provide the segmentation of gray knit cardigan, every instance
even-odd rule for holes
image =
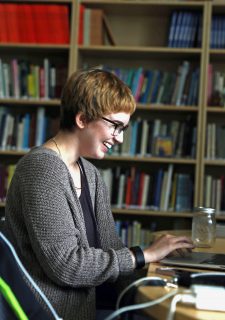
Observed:
[[[6,227],[7,233],[24,265],[28,271],[47,296],[58,314],[65,320],[86,320],[95,319],[95,286],[99,285],[106,281],[116,281],[119,276],[131,274],[134,269],[130,252],[121,242],[116,234],[114,222],[111,211],[108,192],[98,170],[87,160],[81,159],[85,170],[89,186],[91,198],[96,218],[101,245],[102,249],[89,248],[81,205],[77,196],[72,178],[65,164],[56,152],[42,147],[33,149],[19,161],[7,195],[6,210]]]

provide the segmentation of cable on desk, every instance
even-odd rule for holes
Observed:
[[[177,277],[172,278],[172,281],[178,285],[184,285],[190,288],[189,290],[180,290],[173,298],[171,302],[167,318],[167,320],[173,320],[176,310],[176,306],[178,302],[186,304],[191,304],[197,309],[201,310],[220,311],[224,312],[225,310],[224,304],[225,294],[225,276],[223,273],[215,272],[204,272],[202,273],[195,273],[188,276],[188,278],[185,274],[183,278],[181,274]],[[210,298],[213,297],[213,299]]]
[[[173,320],[176,310],[176,306],[178,302],[193,304],[194,306],[195,302],[195,297],[191,291],[186,291],[183,293],[177,293],[173,298],[171,302],[169,311],[167,316],[167,320]]]
[[[123,313],[126,312],[150,307],[160,303],[169,298],[177,294],[177,289],[173,289],[175,290],[166,294],[161,297],[149,302],[132,305],[120,308],[119,307],[120,302],[122,298],[126,293],[129,290],[133,287],[138,287],[143,283],[148,283],[148,285],[158,286],[167,287],[165,286],[176,288],[178,287],[174,285],[169,283],[164,279],[160,277],[145,277],[135,281],[132,283],[122,291],[118,298],[116,306],[117,310],[112,313],[112,314],[105,318],[105,320],[111,320],[117,317]]]

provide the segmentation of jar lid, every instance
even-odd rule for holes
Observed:
[[[204,207],[195,207],[194,210],[196,212],[200,212],[210,214],[214,214],[215,213],[215,209],[214,208]]]

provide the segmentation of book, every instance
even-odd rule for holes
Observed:
[[[181,75],[182,69],[182,65],[179,65],[177,69],[176,76],[176,78],[174,86],[173,94],[171,99],[171,103],[174,105],[176,102],[177,95],[178,91],[179,83]]]
[[[30,127],[30,114],[28,113],[26,113],[23,118],[23,124],[24,128],[23,133],[23,139],[22,146],[23,150],[28,150],[29,148],[29,143]]]
[[[90,45],[90,19],[91,9],[89,8],[85,8],[83,18],[83,45]]]
[[[155,141],[154,146],[155,144],[154,151],[154,156],[161,157],[171,157],[173,153],[173,144],[172,137],[168,136],[157,136],[155,139]]]
[[[170,23],[168,39],[168,47],[172,47],[174,46],[174,42],[175,32],[177,22],[178,12],[177,10],[176,10],[172,12],[170,19]]]
[[[33,17],[33,12],[32,5],[30,4],[23,3],[18,6],[18,17],[19,15],[18,22],[18,28],[20,36],[20,42],[23,43],[36,43],[37,41],[37,33],[35,29]]]
[[[69,44],[70,40],[70,35],[69,14],[69,9],[68,5],[48,5],[47,8],[48,12],[53,12],[54,16],[53,15],[54,27],[54,32],[55,36],[54,41],[51,36],[52,34],[51,30],[49,30],[49,34],[48,39],[49,37],[49,43],[60,44]],[[52,20],[48,19],[49,23]]]
[[[105,13],[103,13],[103,24],[107,42],[111,45],[114,46],[116,45],[116,41],[111,27],[107,17]]]
[[[179,39],[181,31],[183,15],[184,15],[183,11],[178,11],[175,27],[174,35],[172,43],[172,47],[176,47],[180,46]]]
[[[189,40],[188,38],[189,42],[188,48],[189,47],[195,47],[196,45],[197,38],[198,34],[199,21],[199,17],[200,17],[198,13],[192,13],[191,18],[190,33]]]
[[[2,150],[6,150],[7,141],[10,128],[11,114],[7,112],[4,117],[2,122],[1,121],[1,125],[3,129],[1,134],[0,147]]]
[[[83,4],[79,4],[79,18],[78,35],[78,45],[82,45],[84,41],[83,37],[84,31],[84,16],[85,6]]]
[[[6,14],[6,4],[4,3],[0,3],[0,43],[4,43],[8,42],[8,34],[7,29],[8,31],[6,18],[7,17]]]
[[[130,124],[128,128],[124,133],[123,142],[121,146],[121,153],[122,155],[126,155],[129,156],[130,154],[131,137],[132,126]]]
[[[179,35],[179,37],[180,47],[184,47],[185,48],[189,47],[190,43],[189,42],[191,30],[192,17],[193,13],[188,11],[185,11],[183,14],[182,24],[181,31]]]
[[[163,72],[161,81],[159,85],[159,88],[155,102],[156,104],[160,104],[162,103],[162,99],[164,91],[165,89],[166,91],[166,85],[168,80],[169,74],[168,72]]]
[[[190,65],[189,61],[183,61],[180,74],[179,73],[178,86],[176,94],[175,103],[177,106],[181,105],[182,101],[182,97],[185,84],[190,67]]]
[[[169,208],[169,204],[170,196],[172,192],[172,181],[173,171],[174,167],[173,164],[169,164],[167,173],[167,177],[165,185],[164,194],[164,199],[163,203],[162,208],[163,211],[167,211]]]
[[[149,123],[147,119],[144,119],[142,123],[142,128],[143,126],[142,131],[141,142],[140,151],[140,155],[144,157],[145,155],[146,157],[147,151],[148,136],[149,128]]]
[[[211,104],[213,89],[213,66],[210,62],[208,65],[207,72],[207,76],[208,74],[207,79],[207,105],[209,106]]]
[[[119,178],[119,187],[118,191],[117,206],[118,208],[122,208],[125,202],[125,187],[126,177],[125,173],[122,173]]]
[[[146,208],[147,207],[148,197],[148,193],[150,181],[151,177],[150,174],[145,173],[144,178],[143,186],[143,190],[141,200],[140,205],[142,208]]]
[[[15,118],[14,116],[10,114],[10,118],[9,120],[7,133],[6,144],[6,149],[8,150],[12,149],[12,140],[13,134],[14,124]]]
[[[162,184],[161,188],[160,201],[159,209],[162,211],[164,211],[165,198],[166,184],[167,186],[168,176],[168,171],[164,171],[163,176]]]
[[[11,164],[7,165],[7,178],[6,189],[7,191],[9,187],[13,176],[15,172],[16,166],[15,164]]]
[[[192,207],[192,183],[189,174],[180,173],[176,175],[178,176],[177,177],[176,195],[176,199],[175,210],[178,211],[191,211]]]
[[[150,102],[152,103],[156,103],[156,101],[157,97],[161,82],[162,78],[162,72],[158,70],[157,75],[155,80],[154,85],[152,89]]]
[[[140,96],[139,101],[142,103],[147,103],[148,96],[151,86],[153,78],[153,71],[149,70],[146,70],[144,76],[144,80],[142,89],[143,91]]]
[[[20,36],[18,26],[18,18],[19,20],[18,11],[19,4],[12,3],[9,3],[5,4],[6,25],[7,31],[7,42],[13,43],[17,43],[20,42]]]
[[[132,93],[135,98],[136,102],[138,100],[140,91],[138,93],[139,83],[141,81],[143,73],[143,69],[144,68],[140,67],[139,68],[135,70],[132,78],[131,89]]]
[[[155,119],[154,120],[153,125],[152,140],[151,149],[151,153],[152,155],[155,154],[155,143],[157,138],[160,134],[161,121],[162,120],[157,118]]]
[[[19,116],[17,127],[16,144],[16,150],[18,151],[22,151],[23,149],[23,140],[24,130],[24,126],[23,117],[21,116]]]
[[[11,64],[12,78],[12,96],[15,98],[20,98],[20,94],[19,79],[19,67],[18,60],[14,58],[14,59],[11,60]]]
[[[45,125],[46,121],[45,108],[43,107],[38,107],[37,112],[36,130],[35,141],[35,146],[39,146],[42,145],[45,139],[45,129],[46,129]]]
[[[33,4],[32,7],[32,13],[34,28],[35,32],[35,36],[37,43],[40,43],[45,44],[49,43],[49,19],[47,7],[45,4]],[[56,30],[55,30],[53,36],[52,34],[53,38],[56,31]]]
[[[84,31],[83,36],[83,44],[86,45],[103,45],[103,10],[101,9],[95,9],[85,8],[84,13],[84,18],[83,23],[84,21],[83,28]]]
[[[136,155],[140,154],[141,149],[141,145],[142,141],[141,143],[143,128],[143,120],[139,119],[137,119],[137,134],[136,139],[135,154]]]
[[[160,201],[162,186],[163,176],[164,174],[163,169],[160,168],[156,173],[155,176],[154,193],[153,200],[153,205],[154,209],[159,209],[160,205]]]
[[[130,155],[135,155],[136,149],[137,137],[138,125],[138,121],[136,120],[132,120],[131,123],[131,128],[132,126],[131,133],[131,140],[130,151]]]

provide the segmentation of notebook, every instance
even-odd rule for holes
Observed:
[[[184,257],[179,256],[175,256],[167,257],[163,259],[160,261],[162,264],[179,266],[184,267],[188,267],[202,269],[213,269],[218,270],[225,271],[225,254],[214,253],[196,252],[191,252],[191,253]]]

